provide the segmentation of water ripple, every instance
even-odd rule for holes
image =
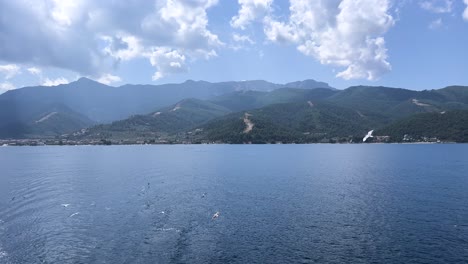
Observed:
[[[467,146],[453,145],[416,146],[299,145],[295,146],[193,146],[34,148],[9,148],[7,152],[0,150],[0,160],[10,160],[2,166],[0,180],[0,263],[315,263],[462,263],[468,259],[468,176]],[[212,215],[221,211],[220,217],[212,221]]]

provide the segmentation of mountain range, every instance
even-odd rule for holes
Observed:
[[[201,81],[189,81],[179,84],[151,85],[126,85],[118,87],[110,87],[82,77],[74,83],[52,87],[28,87],[7,92],[0,96],[0,138],[60,138],[77,141],[104,140],[114,143],[131,142],[168,143],[207,143],[211,142],[226,143],[261,143],[362,142],[362,138],[369,130],[375,130],[375,137],[368,140],[391,142],[439,140],[461,142],[468,142],[468,86],[452,86],[435,90],[414,91],[406,89],[383,87],[355,86],[340,90],[331,87],[326,83],[309,80],[284,84],[276,84],[264,81],[250,81],[213,83]]]
[[[86,127],[94,124],[107,123],[126,118],[132,115],[144,114],[175,103],[186,98],[192,98],[205,99],[235,91],[251,90],[258,91],[269,91],[283,87],[305,87],[310,89],[318,87],[329,87],[327,84],[310,80],[281,85],[259,80],[255,81],[231,82],[212,83],[203,81],[189,81],[179,84],[149,85],[125,85],[118,87],[111,87],[86,78],[82,78],[72,83],[50,87],[39,86],[35,87],[27,87],[8,91],[0,96],[0,138],[11,137],[23,138],[28,137],[43,136],[43,132],[38,134],[37,121],[54,112],[61,113],[54,118],[58,121],[58,116],[65,123],[75,123],[69,117],[80,116],[80,126],[69,126],[56,133],[68,133],[81,127]],[[54,131],[46,131],[45,122],[41,124],[46,135]]]

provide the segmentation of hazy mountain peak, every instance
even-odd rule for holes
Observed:
[[[329,86],[329,84],[324,82],[320,82],[313,79],[307,79],[302,81],[298,81],[287,83],[284,86],[284,87],[291,88],[310,89],[319,88],[325,88],[334,89],[333,87]]]
[[[95,81],[86,77],[80,77],[79,79],[74,82],[77,83],[99,83]]]
[[[71,88],[76,88],[93,87],[108,87],[108,85],[103,84],[94,80],[90,79],[86,77],[82,77],[77,80],[68,84],[68,86],[73,87]]]
[[[209,82],[201,80],[196,81],[196,80],[189,79],[184,82],[182,83],[185,84],[204,84],[209,83]]]

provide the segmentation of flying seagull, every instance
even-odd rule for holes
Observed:
[[[68,217],[72,217],[79,214],[79,212],[77,212],[72,214]]]
[[[372,134],[374,130],[370,130],[372,131],[369,131],[365,137],[363,138],[363,142],[366,142],[367,139],[373,137],[373,135]]]

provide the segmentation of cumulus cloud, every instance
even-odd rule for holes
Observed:
[[[232,27],[237,28],[244,29],[251,23],[257,19],[262,18],[269,12],[271,11],[271,7],[273,0],[238,0],[240,7],[238,14],[232,18],[230,23]]]
[[[232,36],[233,43],[229,46],[232,49],[236,51],[238,50],[245,49],[246,49],[248,45],[254,45],[256,42],[253,40],[247,35],[242,35],[237,33],[233,33]]]
[[[294,22],[287,23],[276,21],[270,17],[265,17],[264,22],[264,32],[267,38],[271,41],[280,43],[285,44],[290,43],[294,43],[299,41],[299,30],[301,29],[295,27]]]
[[[0,44],[0,60],[21,64],[32,64],[40,66],[53,66],[72,70],[84,73],[91,73],[98,70],[102,57],[92,35],[83,27],[86,17],[81,7],[73,11],[62,7],[67,1],[57,1],[41,0],[32,2],[24,0],[16,1],[0,1],[0,8]]]
[[[29,0],[0,1],[0,60],[18,64],[27,64],[39,67],[52,67],[70,70],[85,75],[98,77],[111,70],[118,62],[140,57],[151,59],[153,49],[168,48],[175,49],[196,60],[200,56],[206,59],[206,54],[214,54],[214,49],[224,46],[217,36],[208,29],[207,9],[217,4],[218,0],[156,0],[152,1],[140,0],[130,1],[126,0],[104,1],[80,0],[37,0],[32,4]]]
[[[222,45],[222,43],[218,38],[218,36],[212,33],[207,29],[208,21],[206,10],[216,4],[218,0],[179,0],[181,1],[166,0],[161,9],[144,18],[142,22],[142,29],[144,33],[151,40],[155,42],[159,42],[165,46],[170,46],[188,49],[202,49],[213,46]],[[164,31],[167,39],[153,38]]]
[[[268,39],[275,42],[296,44],[299,51],[306,55],[314,57],[323,64],[346,68],[336,76],[346,79],[358,79],[365,78],[371,80],[377,79],[383,74],[391,70],[391,66],[387,59],[387,51],[383,36],[394,24],[394,19],[390,13],[390,0],[319,0],[315,1],[299,0],[290,0],[290,16],[288,21],[282,22],[268,16],[264,20],[264,31]]]
[[[115,37],[109,36],[101,36],[101,39],[106,42],[107,46],[103,49],[106,53],[117,60],[121,60],[125,61],[133,59],[144,55],[144,48],[139,39],[133,36],[120,36],[122,37],[116,36]]]
[[[242,35],[235,33],[232,36],[233,40],[236,42],[244,43],[255,44],[255,40],[254,42],[250,37],[246,35]]]
[[[176,1],[168,0],[166,1],[157,1],[155,11],[141,19],[139,28],[132,28],[125,31],[117,32],[114,36],[104,35],[100,37],[108,43],[104,51],[119,61],[124,61],[139,57],[149,58],[150,62],[156,69],[153,79],[154,81],[170,74],[186,72],[186,57],[197,59],[201,58],[208,59],[216,55],[215,48],[221,47],[225,44],[219,40],[218,36],[212,33],[207,29],[208,21],[206,10],[217,3],[217,0],[186,0]],[[113,24],[118,23],[120,19],[113,13],[103,16],[108,18],[114,16],[118,20],[109,19],[104,23],[100,20],[99,24]],[[138,32],[132,36],[130,32]]]
[[[45,86],[56,86],[62,84],[68,84],[70,81],[67,79],[63,77],[60,77],[56,79],[52,79],[46,78],[44,79],[42,85]]]
[[[187,70],[186,62],[186,58],[180,51],[167,48],[156,48],[151,52],[150,60],[151,64],[157,68],[157,70],[152,77],[153,80],[157,80],[162,78],[169,74],[179,73],[186,72]]]
[[[448,13],[452,12],[453,0],[424,0],[419,3],[420,7],[430,12],[435,13]]]
[[[5,79],[10,79],[17,75],[19,72],[20,74],[20,68],[18,65],[14,64],[8,64],[4,65],[0,65],[0,74],[4,76]]]
[[[466,6],[466,7],[464,11],[463,16],[464,20],[468,21],[468,0],[464,0],[464,2]]]
[[[109,85],[113,83],[122,81],[122,79],[118,76],[117,76],[110,74],[104,74],[106,75],[102,75],[99,79],[98,77],[97,81],[103,84]]]
[[[234,41],[239,42],[246,42],[252,44],[256,43],[250,38],[250,37],[246,35],[242,35],[235,33],[234,32],[233,37],[232,35]]]
[[[61,77],[53,79],[44,76],[43,73],[42,69],[41,69],[37,67],[30,67],[26,69],[31,75],[35,76],[40,84],[40,85],[45,86],[56,86],[62,84],[67,84],[70,82],[67,78]]]
[[[40,76],[42,75],[42,70],[36,67],[31,67],[27,69],[28,72],[33,75]]]

